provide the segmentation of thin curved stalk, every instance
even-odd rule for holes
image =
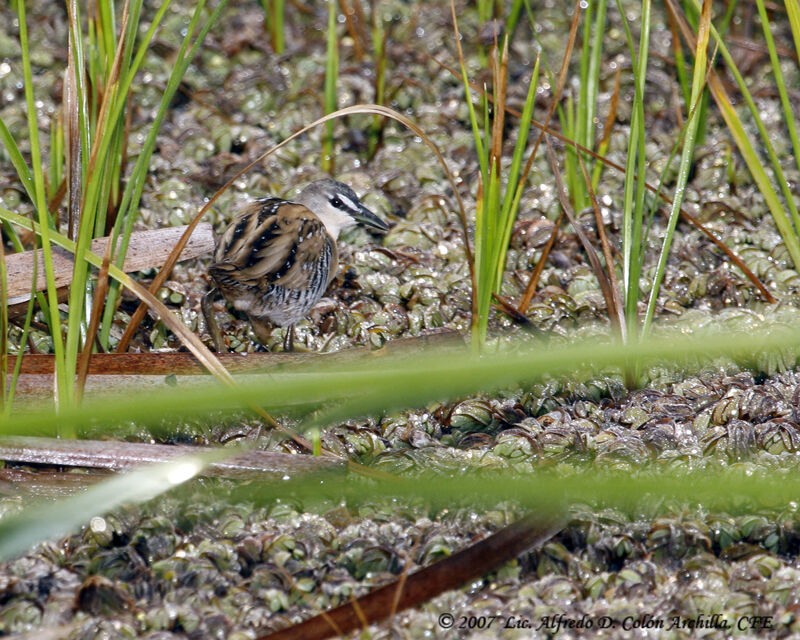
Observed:
[[[458,206],[466,254],[474,289],[475,278],[472,252],[470,248],[466,212],[455,178],[450,171],[442,154],[430,137],[417,125],[405,116],[387,107],[379,105],[353,105],[324,116],[296,132],[258,157],[230,178],[227,183],[220,188],[197,213],[152,282],[150,288],[151,294],[155,294],[167,279],[196,226],[214,203],[234,182],[268,157],[293,140],[319,125],[336,118],[354,114],[372,114],[390,118],[402,124],[418,136],[433,152],[443,169],[453,189]],[[133,315],[119,344],[118,352],[126,351],[135,332],[144,317],[147,308],[141,304]]]

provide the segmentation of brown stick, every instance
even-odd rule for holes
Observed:
[[[182,234],[186,227],[170,227],[161,229],[136,232],[131,235],[130,243],[123,269],[127,273],[161,266]],[[10,304],[22,303],[29,298],[31,290],[31,275],[33,271],[34,250],[5,256],[8,269],[8,294]],[[187,260],[213,251],[214,245],[213,231],[210,224],[200,224],[192,235],[185,249],[181,254],[181,260]],[[73,255],[69,252],[54,246],[52,250],[56,288],[71,284],[73,270]],[[41,251],[39,251],[36,291],[46,290],[46,272]],[[109,241],[108,237],[93,240],[90,251],[102,256]]]
[[[189,352],[171,353],[107,353],[91,354],[86,372],[85,395],[103,394],[114,390],[133,389],[144,391],[161,388],[170,383],[185,387],[206,382],[207,369]],[[463,337],[455,331],[442,329],[437,332],[417,337],[393,340],[380,349],[356,348],[328,354],[308,353],[282,353],[218,354],[219,360],[227,370],[241,375],[256,374],[289,365],[320,363],[344,364],[366,358],[378,358],[388,355],[408,354],[410,357],[429,347],[452,346],[455,350],[463,347]],[[15,393],[17,398],[46,398],[52,394],[53,384],[54,356],[47,354],[28,354],[23,357]],[[9,359],[6,370],[10,376],[16,361]],[[166,381],[164,376],[180,376]]]
[[[14,299],[22,301],[7,305],[9,320],[15,320],[26,315],[30,300],[30,296],[18,296]],[[59,303],[66,302],[69,296],[69,290],[67,286],[59,287],[56,291],[57,299]],[[27,301],[23,299],[27,297]]]
[[[627,343],[627,329],[624,316],[624,310],[611,253],[611,247],[606,233],[601,211],[586,167],[582,157],[578,154],[579,163],[595,216],[595,222],[605,262],[605,267],[610,286],[610,292],[611,297],[607,302],[609,318],[613,325],[619,333],[623,341]]]
[[[110,472],[99,470],[81,473],[76,473],[72,471],[40,470],[32,470],[28,468],[11,466],[0,469],[0,495],[11,496],[29,496],[37,498],[54,499],[65,498],[74,495],[103,480],[108,479]],[[41,629],[37,629],[34,633],[37,640],[48,638],[55,640],[60,640],[65,636],[61,635],[51,636],[43,635]],[[19,640],[33,640],[34,636],[30,635],[22,635]]]
[[[530,548],[544,543],[564,526],[563,515],[548,513],[544,515],[529,515],[479,542],[432,565],[377,589],[354,601],[325,612],[301,623],[276,632],[259,636],[257,640],[287,640],[299,638],[306,640],[321,640],[329,637],[342,635],[384,619],[391,614],[423,603],[444,592],[458,587],[470,580],[480,577]]]
[[[524,316],[530,306],[533,297],[536,291],[540,277],[559,232],[559,228],[563,217],[563,210],[556,220],[550,236],[547,241],[544,247],[540,258],[531,274],[525,290],[517,308],[518,312]]]
[[[381,349],[373,350],[367,347],[357,348],[330,353],[251,353],[247,354],[225,353],[216,354],[218,358],[229,372],[255,372],[276,367],[317,361],[343,363],[358,360],[368,355],[373,357],[406,352],[413,354],[430,347],[449,345],[456,347],[463,345],[463,339],[457,331],[441,329],[422,336],[396,339],[389,342]],[[88,375],[117,376],[136,376],[197,375],[209,373],[190,352],[153,353],[94,353],[89,360],[87,371]],[[20,375],[52,375],[54,370],[54,356],[47,354],[31,354],[23,356]],[[13,363],[8,363],[8,374],[13,371]]]
[[[0,438],[0,460],[45,465],[98,468],[117,472],[129,470],[141,465],[169,461],[182,456],[209,453],[219,449],[207,447],[87,440],[73,440],[39,437],[15,437]],[[337,471],[344,474],[346,468],[345,461],[325,456],[304,456],[254,450],[249,450],[223,461],[210,464],[201,474],[206,476],[248,479],[277,479],[304,473],[324,471]]]

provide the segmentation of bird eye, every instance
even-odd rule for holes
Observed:
[[[335,197],[330,200],[330,204],[335,207],[339,208],[342,204],[341,200],[337,197]]]

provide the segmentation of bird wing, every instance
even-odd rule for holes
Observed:
[[[218,263],[226,263],[237,269],[237,279],[240,283],[253,285],[266,282],[290,289],[306,289],[321,280],[327,284],[328,276],[336,259],[335,243],[326,230],[322,222],[305,206],[276,199],[270,199],[250,204],[241,211],[225,233],[218,247],[216,257]]]

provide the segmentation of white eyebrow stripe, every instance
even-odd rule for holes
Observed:
[[[354,210],[358,210],[358,208],[348,197],[343,195],[338,195],[339,198],[349,209]]]

